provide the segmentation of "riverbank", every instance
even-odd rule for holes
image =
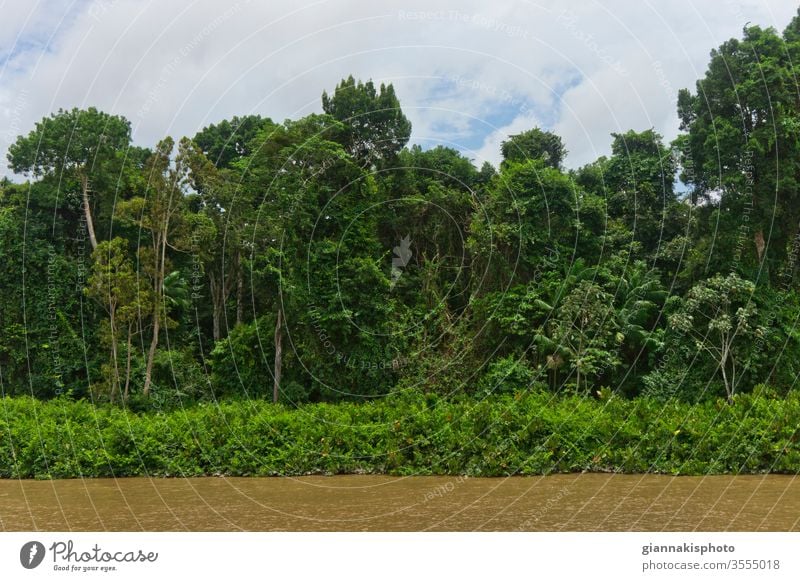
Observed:
[[[295,409],[254,400],[195,405],[168,412],[135,413],[116,407],[61,399],[43,402],[27,398],[0,398],[0,478],[58,478],[152,476],[184,477],[209,475],[258,476],[325,474],[361,474],[498,476],[582,472],[662,473],[688,475],[712,474],[797,473],[800,469],[800,395],[795,391],[786,398],[740,395],[733,406],[717,401],[691,405],[677,402],[664,403],[646,398],[627,400],[611,396],[601,400],[536,393],[494,397],[490,400],[453,402],[416,394],[359,404],[308,404]]]

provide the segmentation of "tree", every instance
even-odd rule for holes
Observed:
[[[440,146],[424,151],[416,145],[399,153],[397,167],[390,172],[384,172],[378,186],[378,194],[383,201],[378,232],[382,246],[387,249],[393,249],[404,240],[406,260],[402,283],[392,286],[392,296],[404,306],[425,308],[431,304],[442,307],[445,320],[465,307],[470,281],[470,271],[465,244],[473,214],[478,205],[479,175],[471,161],[456,150]],[[421,320],[432,312],[415,310],[414,316]],[[425,291],[420,293],[420,285]]]
[[[241,117],[235,116],[229,120],[224,120],[217,124],[212,124],[204,128],[196,134],[193,140],[199,147],[203,154],[219,169],[232,167],[237,160],[245,158],[252,154],[252,143],[261,130],[273,124],[270,119],[265,119],[258,115],[248,115]]]
[[[381,84],[378,92],[371,80],[363,83],[350,76],[338,84],[332,96],[323,91],[322,101],[323,111],[344,124],[345,130],[342,136],[342,143],[350,154],[366,167],[386,162],[394,157],[409,140],[411,132],[411,123],[404,115],[392,85]]]
[[[85,284],[83,248],[76,238],[65,215],[71,212],[54,209],[46,200],[50,185],[39,182],[18,185],[0,179],[0,376],[0,388],[7,394],[24,394],[46,398],[68,393],[78,397],[85,394],[87,372],[86,353],[92,367],[97,333],[94,304],[81,301],[81,290]]]
[[[252,325],[271,324],[269,336],[274,338],[274,357],[270,355],[271,373],[280,377],[279,398],[293,385],[302,386],[303,396],[312,399],[339,399],[349,394],[385,393],[388,374],[384,366],[370,369],[366,378],[358,374],[363,362],[384,359],[386,327],[389,323],[387,298],[382,291],[388,292],[391,262],[378,240],[378,197],[374,180],[339,143],[329,138],[342,133],[344,126],[328,115],[313,115],[298,121],[291,121],[263,136],[264,140],[245,165],[244,187],[263,196],[254,215],[250,250],[248,254],[254,310],[271,315],[253,320]],[[234,339],[247,335],[247,330],[240,330]]]
[[[619,364],[617,346],[620,341],[614,316],[613,297],[596,284],[584,279],[565,297],[550,323],[552,340],[558,343],[559,348],[565,352],[569,363],[576,373],[576,389],[580,390],[583,376],[586,393],[590,388],[588,382],[589,376],[596,376]]]
[[[763,335],[765,330],[756,324],[758,313],[752,297],[756,287],[752,282],[741,279],[735,272],[724,277],[719,274],[695,286],[690,290],[682,307],[670,317],[669,323],[672,328],[687,335],[694,343],[698,353],[710,358],[717,370],[721,373],[728,402],[732,402],[741,378],[739,363],[746,355],[752,346],[751,341]]]
[[[505,161],[514,162],[523,162],[534,159],[541,159],[547,167],[559,169],[568,152],[565,147],[561,138],[557,135],[537,128],[533,129],[511,136],[501,144],[501,151]]]
[[[110,115],[91,108],[84,110],[75,108],[69,111],[60,110],[49,117],[43,118],[27,136],[21,136],[9,147],[8,158],[11,168],[18,173],[32,172],[34,176],[50,178],[60,184],[65,181],[74,180],[79,184],[86,225],[92,249],[97,248],[97,239],[90,197],[95,183],[107,184],[118,171],[131,139],[130,123],[122,117]]]
[[[139,313],[148,310],[150,293],[146,288],[140,285],[133,264],[127,256],[127,240],[117,237],[109,241],[102,241],[93,252],[92,272],[87,281],[86,294],[100,303],[108,313],[108,327],[105,334],[110,351],[111,364],[110,397],[112,402],[121,394],[124,400],[128,400],[131,373],[132,339],[138,326],[137,322]],[[126,329],[126,360],[124,389],[120,379],[119,345],[121,328]]]
[[[165,276],[163,282],[165,305],[168,314],[172,311],[184,311],[188,310],[191,304],[191,298],[188,283],[180,271],[175,270]]]
[[[612,156],[603,167],[603,193],[607,200],[609,217],[619,219],[633,233],[634,239],[641,242],[645,252],[652,253],[667,239],[679,233],[677,201],[674,190],[675,175],[677,170],[672,151],[664,146],[661,135],[651,129],[641,132],[630,131],[620,134],[612,134]]]
[[[227,331],[227,324],[223,331],[223,323],[227,323],[226,310],[231,293],[236,287],[236,324],[242,324],[244,301],[244,271],[243,258],[247,221],[251,217],[252,203],[244,194],[246,189],[239,187],[240,181],[235,169],[218,169],[193,142],[187,142],[184,150],[188,171],[188,184],[197,192],[196,207],[214,228],[204,233],[202,247],[193,249],[202,259],[204,272],[209,282],[212,312],[212,336],[214,341],[220,340]]]
[[[659,314],[667,296],[657,271],[650,269],[644,261],[636,261],[630,264],[628,252],[613,257],[600,270],[600,276],[608,281],[603,287],[614,296],[614,317],[617,325],[620,357],[625,364],[620,371],[623,375],[617,384],[621,389],[626,383],[635,390],[641,386],[639,373],[642,368],[647,369],[648,355],[660,347],[660,342],[657,338],[661,319]]]
[[[171,260],[167,250],[185,251],[189,249],[192,229],[207,226],[201,216],[188,214],[184,192],[187,169],[187,159],[190,142],[185,138],[181,141],[179,154],[172,166],[171,157],[175,142],[169,136],[159,143],[146,165],[147,179],[147,189],[145,195],[118,204],[118,216],[133,223],[149,237],[149,246],[142,245],[139,252],[139,258],[144,274],[150,279],[152,292],[152,335],[147,357],[143,393],[149,395],[152,376],[152,370],[162,324],[169,322],[165,306],[165,284],[167,273],[171,271]]]
[[[710,239],[704,254],[710,255],[718,244],[712,239],[721,231],[729,231],[720,250],[725,262],[720,268],[755,271],[765,265],[773,276],[779,271],[776,267],[786,259],[787,247],[796,233],[800,212],[800,152],[796,64],[791,57],[800,47],[796,32],[799,26],[796,18],[782,39],[774,29],[755,26],[745,27],[742,39],[731,39],[712,52],[710,63],[703,79],[699,80],[694,94],[684,88],[678,95],[678,112],[684,134],[677,142],[685,181],[693,186],[693,197],[709,211],[715,212],[712,231],[705,230],[701,233]],[[731,224],[726,228],[718,228],[725,220],[725,215],[729,215]]]
[[[487,272],[481,284],[484,290],[502,288],[514,279],[516,283],[526,283],[541,266],[547,255],[575,246],[577,231],[577,191],[571,178],[557,169],[547,166],[542,159],[532,159],[522,162],[504,162],[500,173],[490,184],[480,207],[482,211],[473,213],[468,244],[478,272]]]

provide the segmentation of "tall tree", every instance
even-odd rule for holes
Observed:
[[[231,293],[237,287],[237,310],[236,324],[242,323],[244,271],[242,254],[244,241],[246,237],[244,230],[251,203],[242,194],[244,188],[239,188],[239,180],[234,170],[218,169],[193,142],[188,142],[185,149],[188,171],[188,183],[197,193],[197,208],[213,225],[213,239],[208,240],[204,247],[194,249],[202,258],[204,272],[209,282],[212,313],[212,336],[214,341],[219,341],[228,330],[222,324],[227,323],[226,310]]]
[[[778,274],[774,266],[786,259],[787,246],[796,233],[800,212],[800,143],[797,138],[800,123],[797,114],[800,98],[797,91],[796,66],[791,59],[791,53],[798,50],[796,19],[787,29],[785,41],[774,29],[749,26],[744,29],[742,39],[730,39],[712,52],[708,69],[703,79],[698,80],[695,93],[681,89],[678,100],[678,112],[685,135],[678,142],[683,170],[683,179],[694,187],[693,195],[718,214],[713,222],[725,222],[725,214],[731,214],[735,223],[727,227],[728,238],[740,238],[745,244],[736,257],[728,258],[726,267],[757,269],[765,265],[773,275]],[[734,241],[721,251],[727,256],[738,243]],[[710,255],[715,244],[711,241],[705,254]]]
[[[400,151],[409,140],[411,132],[411,123],[403,113],[392,84],[387,85],[381,84],[378,92],[371,80],[364,83],[349,76],[338,84],[332,96],[323,91],[322,99],[323,111],[345,125],[342,142],[348,152],[364,166],[369,166],[390,160]]]
[[[501,144],[501,151],[505,161],[522,162],[534,159],[541,159],[547,167],[558,169],[568,153],[560,136],[537,128],[533,129],[511,136]]]
[[[132,340],[138,326],[138,315],[151,308],[148,289],[140,284],[133,264],[127,256],[127,241],[119,237],[99,243],[93,254],[92,272],[87,281],[86,294],[101,303],[108,315],[108,326],[104,334],[110,350],[110,398],[112,402],[121,395],[124,400],[128,398],[131,374]],[[123,388],[120,373],[120,333],[125,330],[126,342],[125,379]]]
[[[269,365],[271,374],[280,376],[279,396],[291,385],[302,385],[306,397],[321,399],[341,397],[341,393],[372,393],[386,389],[386,367],[370,369],[370,380],[363,380],[361,361],[382,360],[388,307],[386,297],[381,291],[388,291],[391,261],[387,255],[392,250],[380,247],[377,234],[378,213],[375,182],[340,144],[328,138],[343,132],[343,125],[327,115],[312,115],[305,119],[285,123],[282,127],[269,131],[253,156],[246,162],[245,188],[263,194],[253,220],[255,234],[250,237],[251,249],[247,258],[253,266],[251,271],[254,309],[270,314],[251,324],[269,326],[274,341],[274,357],[261,353],[262,364]],[[233,344],[247,333],[244,328],[231,335]]]
[[[193,140],[199,147],[205,156],[218,168],[230,168],[238,160],[247,157],[252,154],[252,144],[254,139],[264,127],[272,124],[271,119],[265,119],[258,115],[247,115],[242,117],[235,116],[229,120],[224,120],[217,124],[212,124],[204,128],[196,134]]]
[[[574,247],[578,230],[577,191],[571,178],[557,169],[548,167],[541,158],[518,162],[504,162],[500,173],[491,181],[480,209],[473,216],[468,243],[478,272],[485,273],[481,285],[483,290],[497,290],[510,283],[526,283],[542,265],[547,255]]]
[[[96,334],[93,304],[84,304],[77,289],[82,289],[85,284],[83,269],[85,233],[80,243],[71,227],[75,223],[66,218],[81,212],[79,206],[73,210],[54,210],[49,194],[50,186],[41,182],[19,185],[0,179],[0,370],[4,392],[50,397],[68,392],[77,396],[85,394],[87,369],[84,354],[89,352],[91,368]]]
[[[640,241],[646,253],[655,251],[664,240],[673,237],[679,230],[677,202],[674,189],[676,166],[672,151],[663,145],[662,136],[650,128],[642,132],[629,131],[621,134],[613,134],[612,155],[604,167],[603,177],[609,217],[619,219],[633,234],[634,240]]]
[[[81,193],[83,210],[91,246],[94,250],[98,243],[93,215],[91,195],[95,187],[108,185],[118,172],[131,139],[130,123],[122,117],[110,115],[93,108],[82,110],[75,108],[68,111],[62,110],[42,119],[27,136],[21,136],[9,147],[8,158],[11,168],[18,173],[31,173],[37,177],[47,177],[60,186],[69,186],[71,181],[77,182]]]
[[[180,151],[173,164],[171,158],[174,146],[173,138],[167,137],[158,144],[146,165],[147,179],[147,188],[144,196],[137,197],[120,203],[117,208],[119,216],[134,223],[149,239],[149,246],[141,245],[139,253],[139,258],[144,274],[150,279],[152,291],[152,335],[147,357],[143,393],[149,395],[152,378],[152,371],[162,325],[167,322],[165,300],[165,279],[171,268],[171,258],[167,250],[188,251],[192,230],[201,226],[204,221],[198,221],[199,216],[188,213],[184,192],[187,169],[187,151],[191,144],[185,137],[181,142]]]

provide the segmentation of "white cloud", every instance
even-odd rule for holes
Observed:
[[[679,87],[691,87],[705,69],[710,49],[740,32],[745,21],[782,29],[796,11],[786,0],[752,0],[726,3],[713,0],[579,2],[566,11],[560,2],[452,0],[370,2],[366,0],[306,0],[161,2],[136,0],[95,0],[84,3],[53,1],[4,5],[0,52],[7,59],[0,71],[0,148],[7,146],[7,137],[28,131],[36,120],[59,108],[94,106],[130,118],[138,144],[151,145],[165,135],[191,135],[205,125],[233,115],[255,112],[280,120],[320,110],[319,95],[347,74],[393,83],[414,126],[414,140],[423,143],[473,144],[486,135],[476,155],[497,161],[504,132],[525,130],[533,118],[542,120],[565,138],[571,167],[608,152],[610,132],[653,127],[672,138],[676,130],[674,98]],[[509,115],[501,129],[490,130],[495,112],[502,109]]]
[[[486,160],[497,167],[501,160],[501,146],[503,141],[505,141],[512,135],[518,134],[540,124],[535,118],[527,114],[520,114],[512,122],[502,127],[494,129],[484,140],[481,148],[469,157],[474,157],[476,165],[481,166]]]

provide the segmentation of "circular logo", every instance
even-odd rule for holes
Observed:
[[[20,551],[20,561],[23,567],[27,569],[33,569],[40,565],[45,556],[45,548],[43,544],[37,541],[30,541],[23,545]]]

